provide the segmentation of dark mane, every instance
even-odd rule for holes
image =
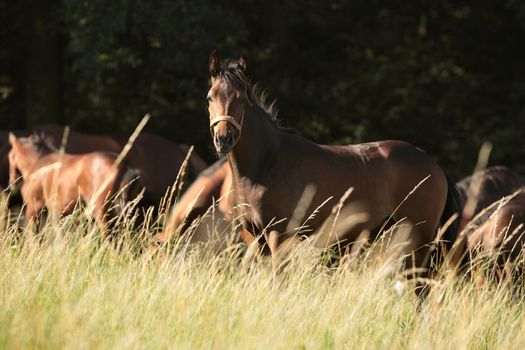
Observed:
[[[221,64],[221,68],[216,77],[220,79],[226,83],[240,90],[244,89],[245,90],[250,101],[264,111],[265,113],[276,127],[280,128],[280,124],[277,118],[278,111],[275,100],[269,101],[268,95],[265,89],[258,83],[252,83],[240,68],[236,60],[226,59]]]
[[[58,148],[55,145],[51,137],[47,136],[41,132],[35,132],[30,135],[31,136],[19,138],[19,142],[25,145],[29,145],[34,147],[38,153],[43,154],[58,152]]]

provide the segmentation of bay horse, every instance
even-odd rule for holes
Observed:
[[[166,195],[167,189],[173,185],[179,173],[190,148],[188,145],[175,143],[162,137],[147,133],[139,135],[127,158],[130,164],[134,167],[141,169],[141,178],[147,189],[148,194],[154,203],[158,203],[162,197]],[[208,165],[194,149],[189,158],[185,171],[180,179],[184,184],[180,187],[183,193],[189,186]]]
[[[72,154],[79,154],[98,151],[114,152],[117,153],[122,149],[121,143],[116,141],[110,137],[91,135],[78,133],[71,130],[65,148],[65,152]],[[37,134],[46,139],[46,143],[54,148],[60,148],[65,127],[53,124],[46,124],[36,128],[32,131],[22,130],[18,130],[11,133],[19,137],[27,137],[33,134]],[[11,149],[11,145],[9,141],[9,136],[6,141],[0,149],[0,188],[4,189],[7,188],[9,180],[9,162],[8,155]]]
[[[162,137],[148,133],[141,133],[135,141],[126,158],[131,167],[141,170],[141,181],[144,185],[148,196],[152,203],[157,204],[174,182],[178,175],[189,149],[188,145],[175,143]],[[119,153],[128,141],[127,137],[103,135],[91,135],[70,130],[70,135],[66,147],[66,152],[75,154],[96,151],[106,151]],[[194,150],[189,158],[185,173],[181,179],[185,185],[184,189],[197,178],[198,174],[207,167],[206,162]],[[52,138],[54,144],[60,145],[63,127],[52,125],[41,126],[37,131],[43,131]]]
[[[497,264],[498,273],[515,262],[518,257],[524,252],[525,241],[523,237],[525,221],[525,178],[508,168],[501,166],[493,166],[466,178],[457,183],[463,209],[459,231],[466,230],[459,236],[461,240],[458,244],[457,251],[453,259],[453,263],[459,266],[464,267],[469,257],[481,250],[484,254],[492,257]],[[475,204],[471,210],[466,209],[465,205],[470,198]],[[502,198],[514,195],[507,202]]]
[[[195,220],[206,213],[211,206],[218,202],[218,207],[223,218],[227,215],[230,208],[228,201],[228,195],[231,185],[231,173],[225,159],[221,159],[202,172],[181,197],[174,207],[168,219],[163,232],[155,236],[155,240],[160,243],[166,242],[174,235],[178,232],[185,232]],[[207,239],[196,237],[196,241],[202,241]]]
[[[463,230],[468,223],[484,209],[488,207],[495,202],[506,196],[511,195],[525,185],[525,177],[504,166],[494,166],[486,169],[471,176],[466,177],[457,183],[457,188],[462,208],[465,206],[470,197],[474,196],[475,207],[471,213],[463,212],[460,225],[458,229]],[[476,193],[470,193],[471,186]]]
[[[198,225],[192,233],[190,243],[205,242],[209,241],[213,232],[210,232],[209,227],[218,227],[215,231],[222,233],[226,233],[227,227],[233,220],[233,211],[232,202],[230,195],[232,188],[232,179],[230,166],[225,158],[222,158],[203,171],[180,198],[171,212],[163,231],[154,237],[154,243],[159,244],[165,243],[178,234],[184,233],[192,224],[196,220],[205,215],[214,204],[218,204],[212,218],[210,214],[209,220],[205,220]],[[253,238],[249,232],[241,229],[240,236],[245,242],[252,242]],[[208,222],[211,220],[215,221],[212,223]]]
[[[131,182],[138,174],[123,163],[114,165],[118,154],[107,152],[93,152],[75,155],[65,153],[61,154],[52,142],[37,134],[27,137],[17,138],[14,134],[10,134],[9,172],[11,186],[21,179],[21,193],[25,203],[25,215],[29,223],[33,223],[44,208],[58,215],[66,215],[72,213],[76,205],[81,201],[92,207],[93,216],[97,224],[106,232],[110,200],[115,200],[118,194],[120,201],[126,202],[131,194],[130,189],[134,187]],[[115,207],[122,207],[121,203]]]
[[[513,274],[514,267],[517,263],[518,271],[522,272],[525,265],[524,257],[525,249],[525,187],[521,187],[518,193],[507,202],[498,207],[493,208],[491,215],[485,220],[481,222],[479,226],[467,234],[467,243],[468,249],[471,254],[476,254],[478,249],[482,251],[483,255],[493,260],[496,264],[496,271],[499,278],[505,271],[509,276]]]
[[[169,187],[173,185],[189,149],[188,145],[178,144],[166,139],[152,134],[144,133],[139,136],[126,157],[126,161],[131,167],[139,170],[141,174],[141,181],[146,189],[146,194],[151,204],[158,204],[160,200],[166,193]],[[67,154],[81,154],[90,152],[101,151],[119,153],[127,142],[127,138],[118,136],[84,134],[71,129],[65,148]],[[186,186],[181,189],[184,190],[198,175],[207,166],[205,161],[199,156],[197,152],[193,151],[189,158],[185,173],[181,179]],[[34,132],[43,134],[54,147],[60,148],[64,131],[64,126],[49,124],[35,128]],[[8,163],[7,154],[12,146],[8,145],[0,149],[0,188],[6,188],[8,180]],[[15,134],[26,137],[30,132],[22,131]]]
[[[80,154],[98,151],[114,152],[116,153],[120,152],[122,148],[121,144],[110,137],[101,137],[94,135],[83,134],[71,131],[65,147],[66,152],[72,154]],[[65,127],[53,124],[46,124],[36,128],[32,131],[24,130],[18,130],[13,133],[19,137],[27,137],[33,134],[39,134],[46,139],[47,143],[55,148],[60,148]],[[9,182],[9,162],[8,155],[11,149],[11,145],[7,139],[6,144],[0,148],[0,190],[3,191],[8,188]],[[9,199],[9,206],[16,205],[22,205],[23,201],[19,193],[15,192],[11,192]]]
[[[364,231],[376,232],[387,219],[404,220],[412,225],[409,241],[405,248],[406,255],[405,264],[406,269],[417,267],[427,271],[430,246],[436,238],[438,226],[460,209],[455,200],[456,193],[455,186],[431,157],[421,150],[403,141],[383,141],[343,146],[330,146],[317,144],[297,134],[287,132],[280,127],[275,116],[275,105],[266,103],[266,93],[247,78],[247,60],[243,55],[237,60],[221,61],[215,50],[209,58],[210,88],[207,95],[210,127],[214,146],[218,154],[226,156],[232,173],[233,185],[233,200],[243,227],[255,236],[264,236],[272,255],[284,241],[296,236],[297,231],[288,229],[291,217],[302,223],[307,222],[308,229],[301,232],[301,236],[311,236],[331,214],[331,209],[340,200],[350,187],[354,189],[343,208],[358,204],[368,216],[368,220],[334,236],[326,245],[337,244],[348,247]],[[315,190],[305,210],[295,210],[307,187],[312,185]],[[452,240],[446,233],[445,238]]]

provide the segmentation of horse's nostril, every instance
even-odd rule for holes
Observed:
[[[228,134],[224,134],[226,135],[216,135],[214,138],[214,142],[216,146],[221,146],[221,147],[229,144],[230,142],[230,135]]]
[[[231,138],[229,134],[227,134],[227,135],[219,137],[219,140],[222,145],[230,145],[231,141]]]
[[[230,144],[233,144],[234,140],[234,134],[231,129],[228,129],[227,134],[228,140]]]
[[[215,134],[213,138],[214,144],[216,149],[219,154],[223,154],[223,155],[227,153],[231,150],[234,145],[235,139],[235,135],[230,128],[227,128],[227,129],[220,133]]]

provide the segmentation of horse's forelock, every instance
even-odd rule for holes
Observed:
[[[238,89],[247,89],[250,84],[246,76],[237,64],[230,63],[233,61],[226,61],[217,76],[221,81]]]

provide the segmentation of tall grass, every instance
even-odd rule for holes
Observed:
[[[507,288],[488,283],[479,283],[479,273],[464,278],[438,277],[427,299],[420,301],[409,289],[400,296],[395,287],[404,279],[383,258],[367,255],[345,261],[339,268],[330,268],[322,263],[323,252],[306,244],[299,245],[287,259],[287,263],[279,266],[231,239],[223,253],[216,254],[212,245],[189,245],[183,238],[153,253],[147,249],[154,226],[136,232],[124,221],[119,237],[112,241],[102,240],[95,225],[77,212],[72,216],[43,224],[38,235],[34,235],[15,221],[0,229],[0,348],[69,348],[76,349],[141,348],[294,349],[442,348],[447,349],[507,348],[521,349],[525,347],[525,318],[523,297]],[[231,232],[216,232],[220,239]]]

